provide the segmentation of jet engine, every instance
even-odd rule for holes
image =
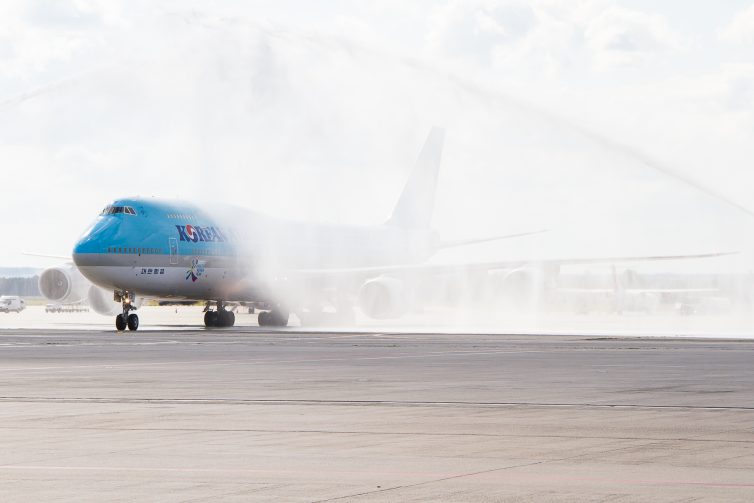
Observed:
[[[526,310],[536,308],[547,299],[557,277],[558,271],[557,267],[528,266],[518,268],[506,271],[498,276],[494,281],[496,293],[495,297],[507,307],[518,310]]]
[[[404,283],[397,279],[383,276],[366,281],[359,291],[358,298],[360,308],[367,316],[378,319],[383,319],[399,317],[404,314],[407,309],[406,289]]]
[[[120,303],[114,301],[112,293],[95,285],[91,285],[88,290],[87,298],[89,306],[97,313],[101,315],[115,315],[122,312],[122,307]]]
[[[530,268],[523,267],[508,271],[501,280],[501,291],[503,299],[516,303],[529,303],[535,294],[537,280],[535,271]]]
[[[38,282],[39,289],[42,295],[49,300],[58,303],[74,303],[82,301],[87,297],[88,289],[91,283],[80,273],[76,267],[71,264],[65,264],[65,265],[50,267],[46,269],[40,274]]]

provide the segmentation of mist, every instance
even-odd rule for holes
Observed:
[[[607,85],[598,71],[592,86],[572,87],[580,53],[567,55],[572,66],[547,82],[528,86],[535,64],[514,52],[504,54],[441,37],[442,29],[430,30],[425,50],[398,50],[395,43],[358,35],[358,28],[317,30],[296,18],[255,16],[226,5],[212,15],[172,5],[156,10],[142,7],[119,27],[120,12],[93,9],[108,30],[81,28],[79,46],[50,71],[15,75],[11,92],[0,98],[2,149],[8,160],[5,211],[24,212],[24,248],[66,254],[78,234],[103,206],[118,197],[133,195],[176,198],[204,204],[229,204],[279,219],[295,220],[311,230],[333,225],[378,226],[388,219],[429,131],[436,125],[446,130],[432,228],[442,240],[464,240],[546,230],[536,235],[439,250],[420,258],[436,270],[456,266],[452,273],[402,276],[403,317],[380,325],[566,331],[570,329],[676,331],[696,329],[679,313],[687,303],[698,316],[720,315],[735,328],[750,328],[752,242],[747,232],[752,220],[737,184],[719,173],[740,173],[751,160],[751,146],[735,133],[716,143],[684,103],[662,102],[668,79],[664,74],[652,94],[639,82],[632,91],[645,95],[634,108],[626,85]],[[294,266],[279,259],[293,243],[288,235],[255,243],[254,257],[266,257],[245,270],[266,270],[266,283]],[[571,264],[578,259],[726,253],[722,257],[655,262]],[[752,133],[754,111],[745,94],[743,104],[736,107],[736,125]],[[323,256],[349,256],[352,263],[384,266],[356,258],[335,239]],[[507,14],[527,25],[528,11],[522,3],[501,2]],[[622,61],[610,78],[620,80],[629,65],[660,65],[651,61]],[[223,213],[244,236],[254,235],[256,226]],[[426,7],[427,15],[441,16],[450,3]],[[308,259],[307,270],[338,267]],[[50,227],[53,240],[25,229]],[[358,285],[343,293],[358,305]],[[683,123],[685,132],[669,133],[667,124]],[[477,62],[477,57],[503,60],[497,65]],[[508,263],[479,272],[478,264]],[[678,155],[701,136],[697,149]],[[18,249],[5,260],[19,261]]]

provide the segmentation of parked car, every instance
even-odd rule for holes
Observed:
[[[0,311],[5,313],[14,312],[18,313],[25,309],[25,303],[23,299],[17,296],[0,296]]]

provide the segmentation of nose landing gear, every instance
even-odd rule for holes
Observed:
[[[117,331],[123,331],[127,328],[131,331],[136,331],[139,326],[139,319],[137,314],[128,312],[132,310],[136,310],[136,306],[133,304],[135,300],[135,295],[131,292],[114,292],[114,300],[121,302],[123,311],[122,314],[117,315],[115,322]]]

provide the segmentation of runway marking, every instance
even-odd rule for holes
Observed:
[[[137,397],[44,397],[0,396],[0,402],[39,403],[91,403],[197,405],[269,405],[344,406],[391,406],[424,407],[450,406],[455,407],[515,407],[519,406],[532,407],[575,408],[601,408],[616,409],[627,408],[685,410],[723,410],[754,411],[754,406],[692,405],[659,405],[630,403],[626,404],[614,403],[577,403],[519,402],[445,401],[358,400],[264,399],[208,398],[159,398]]]
[[[262,359],[250,360],[229,359],[219,360],[195,360],[151,362],[112,364],[78,365],[35,367],[9,368],[0,369],[0,372],[18,372],[48,370],[60,370],[98,368],[106,369],[113,368],[129,368],[146,366],[195,364],[210,365],[233,363],[252,365],[260,364],[305,363],[376,360],[425,358],[435,356],[451,356],[513,354],[532,353],[553,352],[542,350],[490,350],[488,351],[439,351],[408,355],[360,356],[329,358],[309,358],[289,360]]]
[[[0,430],[23,431],[73,431],[124,432],[160,432],[237,433],[299,434],[352,435],[440,437],[522,438],[531,439],[543,438],[589,440],[672,442],[684,442],[746,444],[753,444],[754,440],[736,440],[712,438],[672,437],[663,438],[653,437],[633,437],[578,435],[528,434],[484,433],[449,432],[401,431],[332,430],[302,429],[293,429],[289,430],[279,429],[229,428],[187,428],[183,427],[169,428],[109,427],[56,427],[34,426],[0,426]],[[743,428],[735,431],[747,431],[751,428]],[[745,457],[750,456],[747,454],[739,457]]]
[[[34,348],[67,347],[65,348],[76,347],[106,347],[121,346],[125,347],[136,346],[150,346],[176,344],[184,344],[183,342],[175,340],[167,341],[145,341],[123,342],[92,342],[70,343],[59,343],[55,342],[42,344],[36,343],[0,343],[0,347],[24,349]]]
[[[388,336],[436,337],[459,336],[519,338],[524,341],[531,336],[546,339],[575,337],[582,341],[610,342],[614,341],[723,342],[751,343],[754,337],[750,332],[725,334],[696,333],[678,334],[674,332],[645,334],[636,331],[626,332],[562,331],[542,329],[534,330],[514,330],[476,329],[469,327],[465,330],[450,330],[445,325],[414,327],[386,327],[364,326],[341,329],[337,327],[323,327],[315,329],[303,327],[289,327],[285,329],[272,330],[254,325],[241,325],[228,329],[208,329],[195,325],[172,324],[156,325],[135,333],[119,333],[113,330],[109,324],[93,325],[72,324],[63,328],[39,326],[35,328],[10,326],[0,328],[0,333],[5,332],[8,336],[25,337],[46,337],[50,336],[69,337],[77,333],[107,336],[132,337],[159,335],[172,331],[183,336],[252,336],[263,335],[273,337],[289,335],[294,336],[310,335],[315,336],[327,335],[340,336],[366,336],[372,333],[379,333]]]

